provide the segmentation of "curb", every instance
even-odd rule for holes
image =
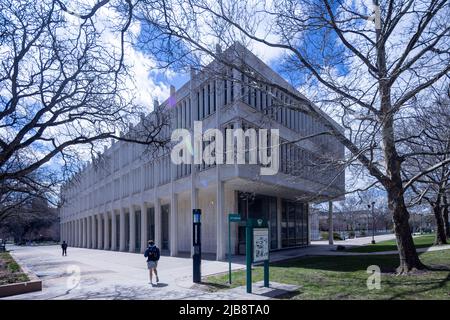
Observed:
[[[14,260],[19,264],[22,270],[28,277],[31,281],[2,285],[0,287],[0,298],[3,297],[18,295],[31,292],[42,291],[42,281],[29,269],[21,264],[21,261],[10,251],[11,256],[13,256]]]

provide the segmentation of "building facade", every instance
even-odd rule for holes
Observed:
[[[316,134],[326,130],[322,124],[310,116],[301,106],[305,98],[281,77],[240,44],[237,43],[223,52],[217,51],[223,59],[214,61],[202,70],[191,72],[191,80],[176,91],[172,87],[170,97],[162,105],[155,103],[155,110],[129,131],[143,126],[144,121],[154,121],[159,111],[170,116],[170,124],[160,133],[170,136],[172,129],[181,128],[193,132],[194,121],[202,121],[202,131],[213,128],[223,131],[227,129],[277,128],[280,137],[278,174],[260,175],[260,164],[173,164],[168,150],[146,153],[142,145],[119,141],[106,148],[101,158],[102,165],[90,163],[62,187],[61,196],[64,200],[61,209],[61,239],[68,241],[69,246],[135,252],[143,252],[149,239],[154,239],[164,253],[173,256],[192,251],[192,209],[202,209],[202,252],[215,254],[218,260],[225,258],[227,252],[228,213],[240,213],[243,221],[232,225],[232,254],[243,254],[245,249],[245,219],[250,218],[268,219],[270,231],[270,248],[274,250],[308,245],[310,240],[309,221],[309,201],[325,201],[344,193],[344,170],[335,163],[344,157],[344,148],[333,136]],[[245,157],[249,157],[251,152],[246,146]],[[338,125],[328,118],[329,122],[339,129]]]

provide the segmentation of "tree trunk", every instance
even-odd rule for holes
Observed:
[[[420,260],[414,244],[409,223],[409,213],[406,207],[403,194],[404,194],[403,183],[401,175],[401,160],[398,155],[394,142],[392,117],[388,117],[385,121],[382,130],[384,148],[384,152],[386,167],[389,179],[384,184],[388,197],[388,206],[393,216],[394,228],[399,254],[400,264],[397,270],[398,274],[402,274],[417,270],[426,269],[426,267]]]
[[[397,269],[397,273],[402,274],[417,270],[426,269],[425,265],[420,260],[417,253],[413,240],[409,223],[409,213],[405,205],[403,196],[392,192],[393,191],[389,189],[388,194],[389,206],[393,213],[394,229],[399,253],[400,263],[399,267]]]
[[[443,196],[443,211],[442,213],[445,227],[446,235],[447,238],[450,238],[450,231],[449,212],[449,205],[447,200],[447,196],[445,193]]]
[[[445,230],[444,221],[440,204],[438,202],[434,204],[433,208],[433,212],[435,217],[436,225],[436,230],[435,245],[447,244],[446,238],[446,234]]]

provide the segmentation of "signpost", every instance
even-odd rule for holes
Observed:
[[[193,244],[194,248],[193,261],[193,283],[201,283],[201,209],[193,209]]]
[[[251,268],[253,262],[264,262],[264,286],[269,288],[269,231],[267,221],[262,219],[254,219],[248,218],[246,226],[246,281],[247,293],[252,293],[252,272]]]
[[[232,282],[231,275],[231,252],[231,222],[240,222],[241,220],[241,218],[239,214],[234,214],[230,213],[228,216],[228,250],[229,270],[229,284],[233,283]]]

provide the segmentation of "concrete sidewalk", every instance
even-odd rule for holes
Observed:
[[[5,299],[196,299],[209,294],[192,286],[192,260],[187,258],[181,258],[162,256],[158,266],[160,282],[158,286],[152,287],[149,282],[145,260],[142,254],[79,248],[68,248],[68,257],[62,257],[59,246],[24,247],[10,246],[11,253],[17,261],[27,267],[43,280],[43,291],[11,297]],[[228,271],[228,264],[224,262],[203,260],[202,265],[202,276]],[[230,295],[224,295],[224,299],[249,299],[250,297],[235,296],[231,292]],[[232,270],[245,266],[232,264]]]
[[[43,280],[43,291],[10,297],[4,299],[224,299],[228,300],[263,299],[267,297],[246,293],[242,290],[221,290],[217,292],[207,292],[200,286],[192,284],[192,259],[188,258],[162,256],[158,266],[158,270],[160,277],[160,285],[152,287],[149,283],[145,260],[142,254],[79,248],[68,248],[68,257],[62,257],[60,246],[44,246],[28,247],[8,246],[12,254],[17,261],[32,271]],[[322,242],[315,242],[309,247],[271,252],[271,262],[305,256],[338,255],[367,255],[367,253],[360,253],[336,251],[337,244],[343,244],[347,247],[370,243],[371,237],[339,241],[331,246]],[[228,263],[224,261],[202,260],[202,276],[228,272]],[[233,257],[232,270],[245,269],[245,257],[241,256]],[[444,246],[418,249],[419,252],[450,249],[450,245]],[[394,235],[378,236],[377,241],[386,240]],[[396,251],[372,253],[374,254],[396,254]]]

